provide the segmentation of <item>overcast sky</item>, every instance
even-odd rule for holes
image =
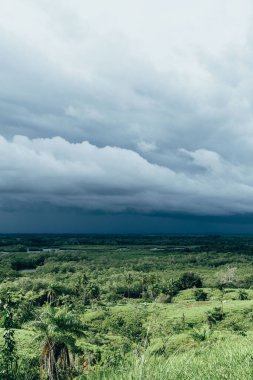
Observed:
[[[253,3],[249,0],[106,0],[35,0],[0,1],[0,232],[62,232],[253,232],[253,166]]]

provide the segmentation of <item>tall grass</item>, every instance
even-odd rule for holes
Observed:
[[[101,371],[97,371],[82,378],[89,380],[185,380],[253,380],[253,338],[231,336],[231,339],[221,340],[211,344],[207,343],[198,345],[199,347],[184,353],[174,353],[168,358],[152,356],[145,354],[132,360],[130,365],[114,369],[113,368]]]

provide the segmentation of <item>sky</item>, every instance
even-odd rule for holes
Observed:
[[[182,233],[253,233],[253,74],[253,3],[249,0],[155,0],[92,0],[35,0],[0,0],[0,233],[17,232]]]

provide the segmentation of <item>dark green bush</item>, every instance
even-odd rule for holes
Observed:
[[[216,324],[218,322],[223,320],[225,316],[223,311],[221,307],[216,307],[212,310],[209,310],[207,313],[207,321],[209,325]]]
[[[183,290],[193,288],[193,287],[200,288],[203,286],[202,281],[199,275],[195,273],[191,272],[187,272],[183,274],[182,274],[178,280],[178,286],[180,290]]]
[[[249,299],[249,296],[247,292],[243,290],[240,290],[239,292],[238,299],[241,300],[245,300]]]
[[[196,289],[194,293],[195,300],[198,301],[206,301],[208,297],[208,294],[202,289]]]

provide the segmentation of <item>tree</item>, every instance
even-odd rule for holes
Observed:
[[[58,310],[48,305],[44,312],[32,323],[34,329],[39,332],[36,338],[41,342],[41,352],[40,356],[41,362],[41,368],[48,380],[72,379],[74,364],[74,353],[78,351],[76,344],[76,338],[85,335],[84,331],[86,328],[84,324],[72,313],[63,308]]]
[[[78,295],[81,295],[84,291],[86,286],[88,285],[89,281],[89,280],[86,274],[84,272],[83,274],[79,275],[77,279],[76,285],[75,286],[75,290]]]
[[[181,291],[182,290],[189,289],[194,287],[199,288],[203,287],[202,286],[202,281],[199,275],[195,273],[191,272],[187,272],[183,274],[182,274],[179,279],[178,281],[178,285]]]
[[[95,284],[91,282],[89,282],[86,286],[84,290],[84,296],[83,300],[85,305],[91,303],[92,306],[93,304],[93,302],[98,300],[100,296],[100,288]]]
[[[172,279],[171,278],[165,286],[164,289],[164,293],[168,295],[171,303],[173,297],[180,291],[179,282]]]
[[[147,290],[147,287],[149,283],[149,279],[148,275],[144,274],[143,274],[141,279],[142,293],[142,298],[144,298],[144,296]]]
[[[124,275],[127,286],[128,298],[129,300],[130,296],[130,287],[133,281],[133,277],[131,273],[128,272]]]
[[[227,286],[231,286],[235,285],[238,280],[238,278],[236,274],[237,268],[235,267],[227,266],[226,270],[218,274],[218,286],[221,290]]]
[[[60,284],[54,283],[49,283],[49,284],[46,290],[47,300],[47,302],[51,305],[56,304],[59,296],[60,295],[64,292],[64,288]]]
[[[3,324],[4,330],[3,335],[4,343],[1,352],[2,369],[1,372],[1,379],[6,380],[15,380],[17,372],[18,366],[18,357],[16,349],[15,334],[14,330],[13,311],[13,304],[11,298],[8,293],[5,299],[1,300],[1,307],[3,315]]]

